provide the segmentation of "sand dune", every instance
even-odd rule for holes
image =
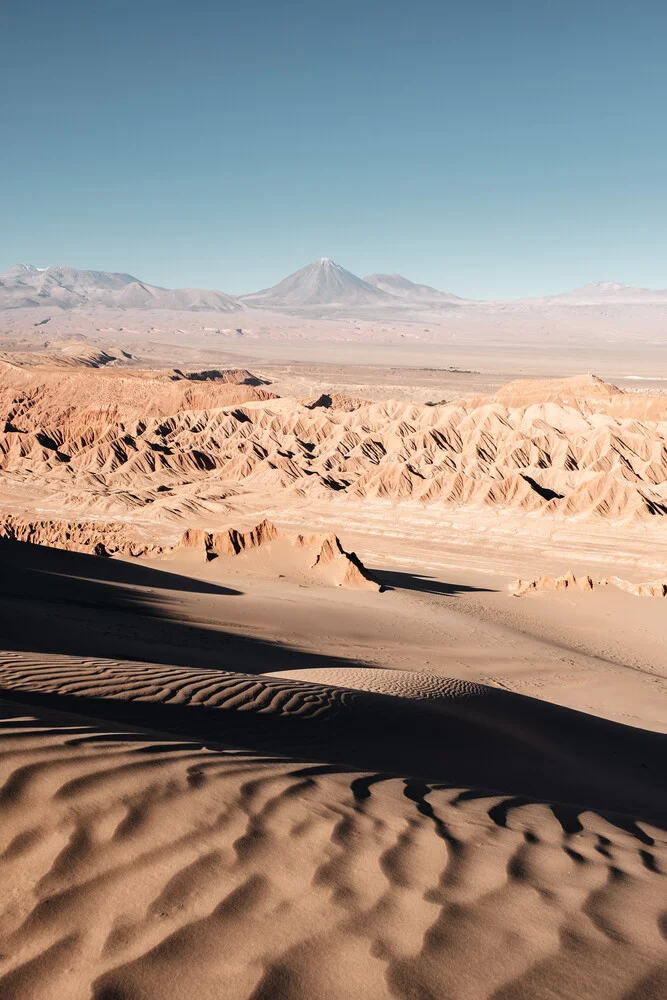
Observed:
[[[0,995],[17,1000],[180,1000],[184,997],[311,1000],[315,996],[398,998],[618,998],[660,998],[667,959],[664,910],[667,737],[484,685],[418,670],[390,670],[282,648],[202,629],[174,599],[198,591],[214,600],[241,600],[217,584],[155,570],[139,560],[124,562],[4,541],[0,624],[0,868],[6,888],[0,908]],[[276,541],[270,529],[226,535],[226,545],[251,557]],[[114,653],[145,637],[143,661]],[[63,644],[81,646],[82,654],[48,652]]]
[[[372,997],[584,997],[659,997],[664,984],[664,876],[667,848],[662,827],[592,807],[594,799],[639,804],[648,790],[645,774],[606,760],[607,786],[591,785],[593,800],[581,802],[581,774],[574,779],[576,805],[552,804],[515,794],[529,774],[507,794],[472,787],[459,779],[475,765],[465,755],[484,735],[484,721],[472,708],[484,693],[442,685],[426,712],[395,693],[366,695],[325,684],[159,668],[143,664],[7,655],[0,658],[5,698],[0,736],[4,813],[0,862],[4,877],[20,894],[4,901],[1,925],[3,948],[0,989],[11,997],[126,998],[177,1000],[184,996],[249,998],[355,996],[360,985]],[[568,766],[527,705],[513,720],[532,731],[535,768],[558,780]],[[376,769],[378,758],[400,760],[395,733],[400,718],[401,741],[413,763],[420,758],[430,778]],[[503,746],[504,764],[518,759],[508,733],[496,733],[492,746],[476,757],[480,775]],[[585,716],[571,730],[591,750]],[[658,744],[646,743],[640,753],[656,764]],[[493,717],[502,706],[489,703],[486,723],[494,733]]]
[[[321,761],[479,787],[566,804],[580,811],[590,809],[622,813],[662,824],[667,818],[667,808],[661,797],[667,754],[667,737],[606,721],[494,688],[446,678],[427,678],[428,697],[421,694],[419,673],[404,677],[395,671],[349,671],[343,668],[320,668],[317,682],[309,672],[262,675],[220,669],[214,672],[155,664],[6,654],[0,663],[0,678],[6,697],[42,704],[201,739],[255,746]],[[614,756],[607,752],[608,745],[616,747]],[[401,731],[399,744],[391,736]]]

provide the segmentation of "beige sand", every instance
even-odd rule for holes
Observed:
[[[397,670],[392,639],[401,636],[400,653],[417,663],[425,620],[453,633],[469,613],[455,610],[460,597],[398,591],[363,596],[377,605],[375,623],[349,592],[309,592],[276,582],[238,596],[219,584],[131,563],[7,542],[3,550],[4,645],[34,651],[5,653],[0,659],[6,714],[0,739],[5,809],[3,866],[11,889],[2,920],[5,995],[20,997],[269,997],[354,996],[360,985],[373,996],[555,997],[660,996],[665,945],[660,933],[667,848],[663,831],[665,738],[462,680]],[[391,670],[364,667],[362,661],[302,651],[285,641],[297,620],[310,635],[318,603],[320,619],[352,636],[363,620]],[[644,674],[607,663],[607,688],[640,696]],[[570,649],[569,692],[601,667]],[[479,620],[471,638],[490,667],[496,625]],[[517,664],[543,649],[517,628],[511,660]],[[221,629],[223,605],[242,627]],[[256,674],[282,661],[282,677]],[[293,592],[299,598],[290,620],[283,611]],[[337,647],[335,636],[319,635],[317,645]],[[147,659],[181,663],[179,667],[153,667]],[[529,673],[538,694],[541,679],[534,663]],[[407,626],[413,630],[413,649],[401,633]]]
[[[659,997],[664,994],[664,938],[660,931],[664,900],[664,834],[649,825],[507,797],[298,760],[276,760],[262,751],[204,749],[199,742],[7,702],[3,708],[3,761],[12,792],[5,805],[3,875],[13,891],[2,918],[6,975],[0,982],[7,997],[257,998],[370,997]]]
[[[621,393],[596,381],[544,387],[508,389],[505,399],[468,401],[456,427],[468,480],[506,483],[518,461],[517,436],[545,435],[538,453],[575,457],[566,503],[560,512],[515,502],[518,493],[481,494],[465,507],[401,495],[406,475],[385,476],[390,492],[302,488],[312,443],[323,473],[368,481],[373,451],[352,439],[380,440],[393,461],[414,465],[416,443],[438,427],[440,408],[338,401],[334,407],[257,398],[215,405],[215,393],[271,391],[258,386],[87,372],[85,379],[105,378],[104,410],[91,420],[96,382],[78,382],[83,395],[67,397],[79,369],[45,373],[19,366],[24,398],[5,369],[8,408],[1,490],[6,524],[49,547],[0,538],[0,869],[5,890],[0,908],[0,996],[18,1000],[155,1000],[404,998],[408,1000],[659,1000],[667,991],[666,877],[667,871],[667,635],[663,600],[642,600],[616,587],[564,588],[517,601],[508,588],[512,580],[562,574],[642,582],[667,577],[661,513],[648,514],[644,501],[661,507],[662,399]],[[334,532],[386,589],[348,589],[312,571],[324,538]],[[234,450],[237,472],[224,478],[216,464],[223,445]],[[131,412],[137,449],[122,440],[120,403]],[[135,431],[147,399],[149,383],[153,437]],[[253,481],[242,469],[252,454],[265,470]],[[115,558],[86,554],[105,538]],[[588,485],[604,474],[604,505]],[[196,545],[177,545],[187,527]],[[267,515],[279,528],[256,530]]]

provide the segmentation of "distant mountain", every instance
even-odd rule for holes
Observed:
[[[171,290],[147,284],[129,274],[78,269],[59,266],[37,268],[29,264],[18,264],[0,276],[0,309],[46,307],[69,309],[87,306],[103,306],[126,309],[158,309],[182,311],[203,311],[230,312],[242,308],[235,299],[221,292],[196,289],[181,289]]]
[[[427,285],[419,284],[413,282],[399,274],[373,274],[365,276],[363,280],[382,291],[415,304],[438,303],[455,303],[464,301],[459,297],[450,293],[446,293]]]
[[[396,298],[346,270],[329,258],[320,258],[270,288],[239,297],[246,304],[258,308],[296,310],[318,307],[350,307],[391,305],[396,302]]]
[[[399,274],[371,274],[361,278],[328,258],[320,258],[270,288],[235,298],[218,291],[195,288],[169,289],[148,284],[128,273],[78,269],[65,266],[36,267],[30,264],[18,264],[0,276],[0,310],[41,309],[86,310],[92,313],[99,308],[146,311],[233,313],[245,308],[314,316],[341,317],[359,316],[384,321],[400,321],[421,316],[425,319],[439,313],[462,320],[509,313],[515,316],[526,316],[532,324],[537,314],[544,320],[566,316],[568,324],[587,323],[592,313],[612,323],[623,317],[635,317],[638,323],[667,314],[667,289],[651,289],[628,286],[614,281],[593,282],[568,292],[536,298],[498,301],[471,301],[410,280]]]
[[[586,304],[663,304],[667,303],[667,289],[652,289],[629,286],[615,281],[600,281],[586,284],[571,291],[548,297],[552,300],[563,302],[570,302],[581,305]]]

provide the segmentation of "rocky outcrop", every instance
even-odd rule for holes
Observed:
[[[662,597],[667,596],[667,582],[659,581],[638,584],[612,576],[600,581],[600,585],[607,586],[605,585],[613,586],[635,596],[644,597]]]
[[[265,519],[255,527],[245,532],[231,527],[223,531],[215,531],[187,530],[180,540],[179,547],[186,548],[202,548],[209,560],[221,556],[233,556],[268,544],[279,536],[278,530],[274,524]]]
[[[223,369],[191,370],[185,371],[175,368],[165,374],[165,380],[174,381],[184,380],[202,382],[213,382],[234,385],[244,385],[257,386],[271,384],[268,380],[257,377],[246,369]]]
[[[341,393],[324,393],[315,399],[309,400],[305,400],[304,404],[308,409],[313,410],[321,407],[328,408],[345,412],[353,412],[364,406],[369,405],[367,400]]]
[[[267,558],[265,563],[272,572],[280,576],[289,577],[295,574],[310,576],[317,581],[341,587],[358,587],[379,590],[381,586],[366,569],[355,553],[347,553],[336,535],[317,535],[291,534],[280,532],[273,523],[266,519],[247,531],[231,528],[219,531],[186,530],[179,543],[179,547],[201,551],[207,561],[219,558],[243,556],[260,549]]]
[[[50,520],[34,520],[12,516],[0,517],[0,537],[8,540],[103,556],[156,557],[187,549],[200,551],[205,561],[228,558],[232,559],[262,550],[263,561],[260,566],[270,577],[307,578],[312,582],[333,586],[381,589],[380,585],[366,569],[355,553],[347,553],[337,535],[296,535],[280,532],[274,524],[266,519],[249,529],[243,530],[231,527],[217,532],[190,528],[185,531],[176,545],[160,545],[141,539],[131,525],[118,522]]]
[[[171,548],[142,541],[138,537],[134,537],[131,528],[127,525],[116,522],[71,521],[63,520],[32,520],[11,516],[0,517],[0,538],[66,550],[88,553],[103,556],[123,555],[135,557],[144,556],[159,556]]]
[[[595,581],[589,575],[576,576],[571,572],[560,577],[543,576],[533,580],[516,580],[509,586],[513,595],[519,597],[542,592],[553,591],[577,590],[589,592],[601,588],[612,586],[632,595],[642,597],[662,597],[667,596],[667,582],[661,581],[646,583],[633,583],[615,576],[606,577]]]

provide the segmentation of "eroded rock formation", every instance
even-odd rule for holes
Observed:
[[[380,589],[380,585],[366,569],[355,554],[346,552],[337,535],[293,535],[281,532],[271,521],[264,520],[246,531],[231,527],[218,531],[187,529],[176,545],[161,545],[140,539],[137,528],[118,522],[108,522],[53,520],[34,520],[11,516],[0,518],[0,538],[66,550],[105,556],[157,557],[185,549],[200,550],[206,561],[243,556],[261,549],[262,561],[249,566],[250,570],[272,577],[297,578],[308,577],[312,582],[335,586]]]
[[[511,508],[532,514],[631,521],[665,516],[667,512],[667,397],[624,394],[597,379],[511,384],[496,397],[426,406],[403,402],[369,402],[333,395],[305,402],[274,398],[264,389],[250,383],[244,369],[233,376],[238,381],[206,380],[108,370],[46,373],[0,365],[0,469],[26,485],[41,484],[65,498],[75,494],[83,508],[102,513],[157,502],[157,491],[172,490],[174,516],[185,517],[194,512],[186,498],[195,488],[204,505],[207,493],[218,501],[222,491],[284,492],[306,497],[345,495],[361,500],[375,499],[478,508]]]
[[[223,557],[234,557],[262,549],[267,558],[265,564],[273,574],[279,569],[285,571],[280,576],[291,576],[293,572],[311,574],[317,579],[338,586],[379,589],[380,585],[366,569],[356,555],[345,551],[340,540],[335,534],[325,535],[292,535],[280,532],[273,523],[265,519],[254,527],[244,531],[234,528],[228,528],[222,531],[186,530],[178,547],[200,549],[207,560]]]
[[[523,596],[548,591],[555,591],[576,590],[588,592],[601,588],[612,586],[632,595],[642,597],[662,597],[667,596],[667,581],[657,581],[645,583],[634,583],[615,576],[611,576],[595,580],[590,575],[576,576],[570,572],[560,577],[544,576],[531,580],[516,580],[510,585],[510,589],[514,596]]]

